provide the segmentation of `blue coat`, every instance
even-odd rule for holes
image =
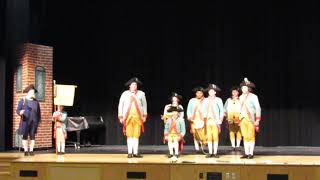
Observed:
[[[40,105],[38,101],[37,100],[33,100],[35,103],[36,104],[34,108],[33,109],[35,113],[35,115],[32,120],[31,117],[31,110],[32,108],[27,104],[32,100],[28,100],[24,98],[18,102],[18,106],[16,112],[20,117],[20,111],[23,110],[24,110],[24,112],[22,116],[23,120],[21,120],[19,125],[19,129],[18,133],[21,135],[25,133],[27,129],[27,126],[33,123],[34,126],[35,124],[36,130],[41,120],[41,114]]]
[[[184,137],[184,136],[186,132],[184,119],[179,117],[176,121],[177,121],[176,123],[176,127],[177,133],[178,133],[182,136],[180,137]],[[169,134],[169,129],[170,131],[171,124],[173,120],[171,118],[169,119],[168,120],[165,125],[164,134],[165,135]]]
[[[252,93],[248,93],[250,94],[242,94],[240,97],[241,110],[240,115],[240,120],[243,118],[247,118],[251,121],[254,122],[257,120],[261,120],[261,109],[260,104],[258,98],[258,96]]]

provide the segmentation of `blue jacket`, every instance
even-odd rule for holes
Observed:
[[[200,106],[201,107],[199,107],[202,114],[203,118],[205,118],[207,108],[206,110],[205,99],[206,98],[204,98],[200,100],[196,98],[192,98],[191,100],[190,98],[187,108],[187,116],[188,120],[192,120],[193,117],[195,112],[195,108],[197,107],[199,101],[201,101]]]
[[[252,93],[248,93],[250,94],[242,94],[240,97],[241,110],[240,115],[240,120],[243,118],[247,118],[251,121],[254,122],[257,120],[261,120],[261,109],[260,104],[258,98],[258,96]]]
[[[21,120],[19,125],[19,129],[18,133],[21,135],[22,134],[24,134],[27,129],[27,126],[31,124],[32,123],[36,126],[36,130],[41,120],[41,114],[40,105],[38,101],[36,100],[32,100],[36,102],[36,107],[33,109],[35,113],[35,115],[32,120],[31,117],[31,106],[30,108],[28,104],[31,100],[28,100],[24,98],[18,102],[18,104],[16,112],[20,117],[20,111],[23,110],[24,110],[24,112],[22,116],[22,120]]]
[[[186,132],[184,119],[179,117],[176,121],[176,129],[181,136],[181,137],[185,137],[184,136]],[[170,131],[171,124],[173,120],[171,118],[169,119],[168,120],[165,125],[164,134],[165,136],[169,134],[169,129]]]
[[[222,102],[221,98],[217,97],[216,96],[212,102],[209,101],[211,101],[210,97],[206,97],[208,98],[205,98],[205,102],[204,102],[206,109],[206,113],[205,117],[209,120],[209,117],[208,116],[210,111],[214,112],[215,117],[210,117],[213,118],[215,124],[221,124],[224,116],[223,102]]]

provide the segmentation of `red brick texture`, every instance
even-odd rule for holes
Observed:
[[[18,60],[22,68],[22,90],[30,84],[35,84],[35,70],[36,66],[40,66],[45,68],[45,75],[46,79],[45,86],[46,87],[45,94],[45,101],[40,102],[41,114],[41,122],[39,126],[38,131],[36,135],[36,141],[35,148],[52,147],[52,123],[53,99],[53,52],[53,48],[48,46],[39,45],[28,43],[22,45],[18,53]],[[14,73],[13,104],[13,127],[12,131],[13,135],[13,146],[15,143],[15,130],[19,128],[20,117],[16,114],[16,110],[17,106],[19,100],[25,96],[22,92],[16,92],[16,73]]]

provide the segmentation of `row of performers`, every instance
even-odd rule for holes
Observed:
[[[239,98],[239,91],[236,87],[232,89],[232,97],[228,99],[223,107],[222,100],[215,95],[220,90],[218,86],[211,83],[207,89],[199,87],[194,89],[195,97],[189,101],[187,111],[187,116],[191,126],[191,132],[194,138],[195,149],[199,152],[199,146],[208,145],[209,153],[206,157],[218,157],[217,153],[220,129],[220,125],[226,116],[229,124],[231,144],[235,148],[240,146],[241,136],[243,137],[245,153],[243,158],[253,158],[253,154],[255,142],[255,132],[259,130],[259,123],[261,119],[261,110],[257,96],[250,91],[254,88],[254,84],[245,78],[240,85],[242,94]],[[142,157],[138,152],[139,142],[139,138],[144,129],[144,123],[147,118],[147,104],[144,91],[138,90],[138,85],[143,83],[137,78],[131,78],[125,85],[130,88],[123,92],[120,98],[118,110],[119,123],[123,124],[123,133],[127,136],[128,158],[137,157]],[[34,98],[37,91],[33,85],[29,85],[24,91],[27,95],[19,101],[16,112],[22,119],[19,125],[19,134],[23,136],[22,144],[26,156],[30,155],[34,155],[33,150],[35,142],[35,135],[41,119],[41,114],[39,102]],[[162,117],[165,124],[164,139],[168,144],[170,155],[168,156],[177,158],[186,131],[185,126],[183,108],[180,103],[182,97],[176,93],[171,97],[172,103],[165,106],[164,113]],[[58,110],[52,115],[55,122],[55,128],[56,147],[59,154],[64,154],[65,147],[66,131],[66,123],[67,113],[63,110],[63,106],[58,106]],[[209,96],[204,99],[204,92],[208,92]]]
[[[244,152],[243,158],[253,159],[254,155],[255,139],[256,134],[259,130],[259,123],[261,119],[261,110],[258,98],[251,90],[256,86],[246,78],[240,84],[242,94],[239,96],[240,90],[236,87],[232,88],[231,95],[223,105],[222,99],[216,96],[220,89],[217,85],[211,84],[205,89],[200,87],[194,88],[195,97],[189,100],[187,111],[187,118],[190,123],[190,132],[193,134],[195,150],[199,152],[201,148],[207,144],[209,151],[206,155],[207,159],[213,157],[218,158],[217,151],[218,150],[219,136],[222,123],[225,117],[228,122],[232,147],[236,150],[240,147],[240,143],[243,136]],[[139,142],[139,138],[144,129],[144,124],[147,118],[147,105],[145,93],[137,88],[143,83],[137,78],[133,78],[124,84],[130,88],[123,92],[120,98],[118,109],[118,117],[120,122],[123,126],[123,133],[127,136],[128,158],[140,158],[143,156],[138,153]],[[183,138],[186,132],[183,107],[180,103],[182,96],[174,92],[171,98],[171,103],[165,106],[163,115],[161,117],[165,124],[164,133],[164,140],[168,143],[169,153],[169,158],[177,159],[183,143]],[[209,93],[207,98],[204,97],[205,92]]]

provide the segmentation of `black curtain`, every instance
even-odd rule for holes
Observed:
[[[208,83],[215,83],[221,87],[222,91],[219,95],[225,101],[229,95],[229,89],[234,85],[238,85],[245,76],[256,84],[255,93],[259,96],[262,109],[261,131],[257,136],[257,144],[265,146],[290,145],[318,146],[320,134],[319,108],[316,85],[319,54],[320,27],[315,1],[305,2],[274,2],[270,1],[248,2],[238,2],[231,4],[225,2],[181,4],[175,3],[137,3],[91,2],[81,1],[76,3],[47,0],[42,14],[40,42],[54,47],[54,79],[61,83],[78,85],[74,107],[67,109],[70,115],[102,115],[106,123],[106,130],[99,144],[125,144],[125,139],[117,119],[117,106],[120,95],[126,88],[122,84],[133,76],[137,76],[145,83],[141,88],[146,92],[149,116],[146,126],[146,132],[141,138],[141,144],[162,144],[163,126],[159,117],[173,90],[184,96],[183,105],[185,109],[189,99],[193,97],[192,88],[198,85],[207,86]],[[224,125],[220,145],[229,144],[227,130]],[[187,133],[186,140],[188,144],[192,144],[191,135]]]
[[[5,129],[6,125],[5,116],[5,74],[5,63],[4,59],[0,56],[0,128],[0,151],[1,151],[5,149],[5,141],[6,133]]]
[[[3,57],[4,37],[5,27],[4,29],[5,21],[5,1],[0,1],[0,134],[0,151],[5,149],[5,137],[6,137],[4,133],[5,119],[5,75],[5,61]]]
[[[198,85],[207,86],[207,83],[216,83],[222,88],[221,97],[225,101],[228,96],[231,86],[239,84],[243,78],[247,77],[257,85],[255,92],[259,97],[262,108],[262,122],[257,144],[266,146],[285,145],[302,145],[315,146],[320,145],[316,138],[320,137],[319,109],[316,85],[319,53],[319,25],[314,2],[265,2],[238,2],[232,5],[222,2],[203,4],[148,3],[144,4],[131,3],[127,4],[111,3],[102,5],[83,2],[75,4],[62,4],[50,2],[48,17],[48,42],[54,45],[54,79],[61,83],[73,83],[78,85],[75,106],[69,109],[69,114],[102,115],[107,122],[106,134],[104,144],[124,144],[125,140],[117,119],[117,104],[122,91],[126,89],[122,84],[132,76],[138,76],[144,83],[143,89],[147,94],[149,118],[146,124],[146,131],[141,140],[142,144],[162,144],[163,127],[160,116],[171,92],[176,91],[184,96],[183,104],[185,109],[189,99],[193,97],[191,89]],[[229,144],[227,129],[223,127],[220,144]],[[186,138],[188,144],[192,143],[190,133]]]

